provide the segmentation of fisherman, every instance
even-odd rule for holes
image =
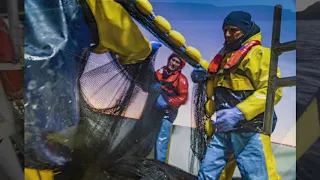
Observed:
[[[262,35],[259,26],[252,21],[249,13],[241,11],[233,11],[225,17],[222,29],[224,33],[225,41],[223,48],[214,58],[209,66],[208,71],[200,67],[195,68],[191,75],[192,79],[195,83],[202,83],[208,81],[213,81],[214,101],[217,116],[216,121],[211,124],[215,127],[215,132],[208,146],[198,174],[198,180],[207,179],[213,180],[219,179],[222,172],[226,165],[228,159],[233,155],[240,171],[243,179],[281,179],[276,170],[276,163],[272,151],[270,137],[263,132],[263,122],[269,76],[270,56],[271,50],[261,45]],[[282,89],[277,89],[275,97],[275,105],[279,102],[282,96]],[[278,77],[280,77],[280,71],[278,68]],[[274,116],[274,124],[276,121],[276,116]]]
[[[188,80],[181,72],[187,62],[175,53],[173,53],[169,56],[167,66],[165,66],[156,71],[156,75],[159,81],[159,83],[152,84],[152,88],[160,93],[156,103],[156,106],[160,109],[165,111],[160,130],[157,137],[155,148],[155,158],[162,162],[166,162],[168,145],[170,140],[171,130],[172,125],[176,118],[178,113],[179,107],[187,102],[188,98]]]

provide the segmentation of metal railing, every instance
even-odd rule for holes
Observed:
[[[23,32],[19,29],[20,23],[19,19],[18,0],[6,0],[7,2],[7,16],[9,24],[9,33],[13,46],[14,44],[14,49],[15,59],[14,59],[11,61],[17,64],[20,63],[21,59],[21,57],[23,57],[20,47],[21,43],[23,43],[23,41],[21,35],[23,35]]]
[[[272,34],[271,55],[270,64],[269,75],[266,104],[265,108],[264,121],[263,131],[269,135],[272,133],[272,126],[275,98],[275,94],[278,88],[296,86],[296,76],[291,77],[279,78],[277,77],[278,61],[278,57],[284,52],[296,50],[296,40],[284,43],[280,43],[281,18],[282,16],[282,6],[277,4],[274,8],[273,30]]]

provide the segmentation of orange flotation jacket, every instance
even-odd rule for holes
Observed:
[[[162,85],[162,88],[168,97],[168,102],[169,106],[173,108],[177,108],[184,104],[185,104],[188,99],[188,81],[186,77],[181,73],[181,71],[184,67],[186,63],[187,62],[174,53],[169,56],[168,61],[174,56],[178,57],[181,61],[181,65],[177,71],[168,74],[167,67],[168,66],[165,66],[160,69],[156,71],[156,74],[158,79]]]
[[[223,68],[225,72],[233,72],[233,73],[237,71],[237,68],[238,66],[247,54],[251,49],[252,47],[262,44],[258,41],[254,40],[247,43],[234,53],[234,54],[230,59],[223,67]],[[215,74],[216,73],[217,73],[220,68],[220,65],[225,57],[225,54],[222,54],[218,53],[213,59],[210,64],[208,69],[209,73]]]

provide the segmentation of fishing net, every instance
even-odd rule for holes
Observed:
[[[205,154],[207,143],[207,138],[205,126],[206,117],[204,105],[206,103],[207,99],[206,93],[205,84],[201,83],[196,83],[193,88],[192,99],[192,111],[191,111],[194,124],[194,126],[191,130],[190,143],[191,153],[192,151],[189,166],[189,172],[193,173],[197,172],[200,164]]]
[[[25,48],[25,83],[26,87],[25,96],[25,167],[40,169],[58,169],[62,172],[54,177],[59,180],[70,179],[80,180],[123,179],[194,179],[197,178],[175,167],[147,158],[155,144],[156,137],[160,128],[163,112],[155,108],[155,103],[159,93],[151,91],[151,85],[157,81],[154,68],[154,63],[157,52],[153,51],[145,60],[140,63],[128,65],[120,65],[117,54],[110,52],[103,54],[96,54],[91,51],[90,44],[92,37],[83,16],[80,6],[74,1],[63,1],[47,2],[41,1],[33,2],[25,0],[26,16],[25,26],[26,31]]]
[[[92,167],[98,167],[105,170],[114,165],[114,163],[133,157],[146,157],[151,151],[155,143],[155,138],[158,132],[163,113],[155,108],[155,102],[158,94],[154,93],[148,93],[149,82],[155,82],[154,71],[149,63],[153,64],[150,60],[155,58],[151,55],[148,60],[138,65],[124,67],[120,65],[115,57],[110,53],[103,55],[99,55],[90,53],[83,72],[79,79],[80,89],[79,101],[80,115],[80,120],[77,131],[78,131],[74,138],[74,149],[72,165],[72,169],[77,168],[77,172],[86,172],[85,175],[78,174],[79,179],[86,177],[93,178],[94,173],[90,172],[92,170],[97,171],[97,168],[89,168]],[[141,69],[147,75],[140,76]]]

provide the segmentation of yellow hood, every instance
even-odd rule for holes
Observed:
[[[262,33],[260,32],[252,36],[247,40],[243,43],[241,44],[243,45],[251,41],[257,40],[258,41],[261,43],[262,43]]]

